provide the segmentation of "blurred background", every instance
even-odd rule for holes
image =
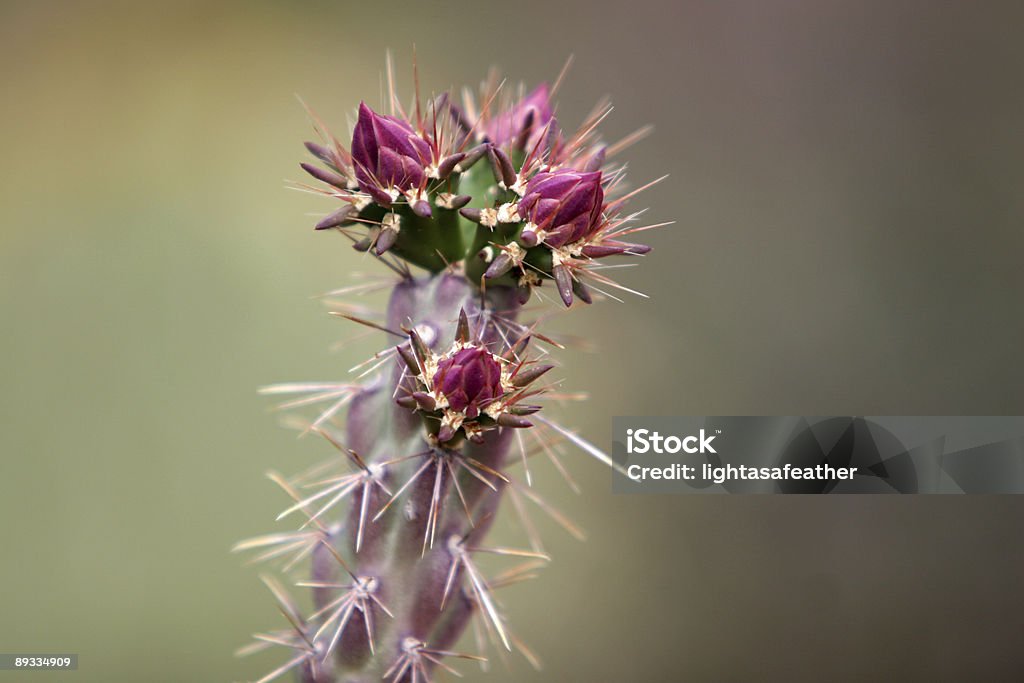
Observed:
[[[594,339],[600,352],[563,354],[569,386],[593,393],[590,403],[566,407],[563,420],[607,448],[613,414],[1020,414],[1024,407],[1024,268],[1024,46],[1019,3],[909,2],[521,2],[513,3],[5,2],[0,5],[0,284],[0,651],[80,652],[78,672],[28,674],[32,681],[224,681],[256,679],[280,660],[268,656],[236,661],[231,653],[255,631],[284,624],[253,570],[227,551],[236,539],[270,530],[284,502],[263,471],[297,472],[326,454],[324,445],[282,429],[255,388],[274,381],[341,378],[371,346],[329,352],[353,327],[328,317],[313,295],[347,284],[353,270],[378,270],[332,234],[314,234],[310,225],[332,206],[291,189],[311,127],[295,95],[303,97],[342,137],[359,99],[379,104],[385,49],[395,50],[402,92],[410,95],[413,42],[426,92],[477,83],[491,64],[528,83],[554,79],[569,54],[577,58],[561,93],[560,120],[574,126],[600,95],[611,94],[617,106],[604,129],[613,140],[648,122],[656,133],[628,153],[634,182],[672,175],[642,197],[652,219],[678,221],[649,237],[656,251],[620,279],[652,297],[598,305],[558,320],[562,330]],[[470,681],[1020,680],[1024,618],[1024,497],[613,497],[608,473],[580,454],[571,465],[584,491],[578,497],[551,471],[539,471],[540,488],[589,531],[580,544],[549,524],[542,530],[555,560],[541,578],[503,595],[513,625],[546,662],[539,673],[520,660],[485,677],[472,663],[458,666]]]

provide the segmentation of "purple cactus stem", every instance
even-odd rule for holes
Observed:
[[[560,169],[556,171],[537,173],[528,183],[523,198],[519,204],[519,214],[530,223],[536,226],[545,233],[544,242],[553,248],[574,243],[592,234],[600,225],[604,194],[601,184],[601,172],[581,172],[570,169]],[[523,235],[524,240],[530,239],[531,231],[525,229]]]
[[[353,135],[352,155],[360,188],[366,190],[370,187],[385,188],[395,187],[403,190],[421,186],[425,178],[425,169],[431,161],[430,145],[412,127],[409,123],[396,117],[377,114],[365,104],[360,103],[358,119]]]
[[[504,394],[501,384],[501,366],[491,353],[480,347],[473,346],[461,349],[454,356],[442,360],[438,365],[438,369],[433,378],[434,385],[447,398],[450,408],[463,413],[468,417],[478,417],[481,408]]]

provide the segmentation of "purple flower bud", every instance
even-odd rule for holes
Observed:
[[[528,183],[523,198],[519,204],[519,215],[545,233],[544,242],[553,247],[559,247],[576,242],[590,235],[599,227],[604,196],[601,184],[601,172],[581,172],[569,169],[562,169],[552,172],[541,172],[532,177]],[[523,236],[528,240],[533,239],[532,233],[526,229]]]
[[[352,153],[357,179],[362,189],[369,187],[408,189],[421,186],[425,177],[425,168],[431,161],[430,145],[405,121],[395,117],[380,115],[372,111],[365,103],[360,103],[358,119],[353,136]]]
[[[501,385],[501,366],[491,353],[481,347],[466,347],[440,362],[433,378],[434,387],[444,395],[451,409],[463,413],[470,418],[478,416],[482,408],[503,395],[504,391]]]
[[[486,126],[485,133],[488,139],[495,145],[502,146],[510,142],[521,141],[520,145],[528,150],[533,148],[543,134],[553,114],[549,98],[549,92],[547,84],[541,84],[523,99],[510,109],[495,116]]]

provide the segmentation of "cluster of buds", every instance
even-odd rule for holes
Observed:
[[[311,175],[330,186],[324,192],[346,203],[316,224],[317,229],[337,228],[353,239],[355,248],[381,256],[390,251],[404,261],[435,271],[456,263],[462,266],[469,278],[494,286],[515,286],[524,304],[535,288],[552,279],[564,304],[569,307],[575,298],[587,303],[592,300],[587,281],[598,289],[618,286],[594,268],[595,260],[615,255],[642,255],[650,248],[624,239],[629,234],[657,226],[634,226],[636,215],[622,214],[623,205],[631,195],[622,194],[622,168],[609,166],[609,159],[637,136],[615,145],[603,145],[594,130],[610,108],[600,106],[574,135],[566,135],[557,124],[548,86],[542,85],[505,107],[496,106],[497,94],[484,90],[482,107],[470,98],[460,107],[446,94],[432,100],[427,113],[406,117],[398,106],[390,116],[378,113],[361,103],[349,153],[340,142],[323,132],[327,144],[307,143],[308,147],[328,168],[302,164]]]
[[[357,381],[305,382],[268,387],[265,393],[294,396],[283,407],[320,407],[317,416],[297,421],[303,432],[321,435],[332,446],[332,459],[292,478],[270,475],[291,500],[280,517],[303,515],[299,530],[266,535],[238,544],[238,550],[258,550],[257,561],[282,561],[284,575],[311,592],[313,612],[304,616],[281,583],[267,580],[291,628],[260,634],[245,653],[280,645],[292,650],[286,662],[258,682],[266,683],[291,671],[301,683],[428,683],[436,669],[451,671],[449,657],[484,662],[490,644],[499,654],[516,649],[536,666],[537,659],[505,621],[496,590],[532,577],[547,559],[527,511],[531,502],[577,538],[580,530],[533,490],[529,459],[541,452],[564,477],[565,446],[573,446],[611,466],[605,453],[541,412],[543,400],[556,396],[551,385],[537,381],[552,369],[546,347],[565,348],[522,318],[534,290],[551,280],[566,307],[618,286],[594,265],[597,258],[647,253],[648,247],[625,240],[629,234],[653,227],[634,225],[638,214],[623,214],[623,204],[638,191],[624,192],[623,169],[608,162],[638,136],[606,146],[594,131],[610,108],[600,105],[573,135],[560,129],[551,99],[558,86],[506,95],[493,77],[476,98],[467,94],[460,104],[445,94],[405,111],[391,91],[386,115],[361,103],[349,146],[341,143],[313,118],[322,141],[305,145],[321,164],[301,164],[322,186],[300,186],[343,202],[315,227],[337,232],[396,273],[386,311],[378,315],[339,297],[380,290],[381,280],[365,280],[331,294],[332,313],[389,335],[393,340],[356,369]],[[483,546],[503,498],[511,498],[530,549]],[[502,573],[486,577],[473,558],[480,551],[525,561]],[[480,635],[478,653],[463,655],[452,650],[471,623]]]

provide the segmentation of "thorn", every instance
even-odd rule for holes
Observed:
[[[341,189],[347,189],[347,183],[346,179],[336,173],[313,165],[302,161],[300,165],[303,170],[316,179],[328,184],[332,185]]]
[[[463,307],[460,310],[456,333],[456,340],[462,343],[467,343],[470,338],[470,334],[468,318]]]
[[[440,180],[447,179],[456,168],[458,164],[464,160],[468,156],[464,153],[460,152],[451,155],[444,160],[438,167],[437,175]]]
[[[317,143],[310,141],[304,143],[307,150],[316,157],[328,164],[334,165],[334,160],[330,151],[325,147]]]
[[[527,428],[533,426],[533,423],[522,417],[508,413],[503,413],[497,418],[497,422],[501,427],[518,428]]]
[[[527,227],[522,232],[519,238],[519,241],[524,247],[531,248],[535,246],[539,243],[539,238],[537,234],[534,230]]]
[[[553,266],[552,271],[560,297],[567,308],[571,306],[573,297],[572,282],[572,278],[567,268],[561,264]]]
[[[544,149],[552,150],[557,139],[559,131],[558,125],[556,117],[552,116],[547,125],[548,126],[548,130],[544,146]]]
[[[513,148],[521,150],[525,149],[530,135],[532,131],[535,110],[529,109],[523,122],[521,129],[513,142]]]
[[[509,188],[516,183],[516,174],[511,161],[505,152],[492,145],[488,149],[488,153],[490,158],[493,172],[496,180],[504,184],[505,188]]]
[[[384,230],[381,230],[377,238],[374,249],[375,253],[379,256],[388,251],[396,242],[399,232],[398,230],[388,229]]]
[[[577,298],[578,298],[586,304],[591,304],[593,300],[588,288],[580,281],[575,281],[573,284],[573,291]]]
[[[417,406],[425,411],[429,412],[436,409],[436,402],[434,398],[425,392],[417,391],[412,394],[411,397],[416,405]]]
[[[607,147],[602,145],[596,152],[594,152],[585,165],[583,169],[584,172],[593,172],[601,169],[606,159]]]
[[[420,200],[413,203],[411,206],[413,213],[422,218],[430,218],[432,215],[432,210],[430,204],[424,200]]]
[[[513,374],[510,379],[513,385],[517,387],[522,387],[531,383],[549,371],[556,366],[549,364],[539,365],[528,368],[522,368]]]
[[[391,196],[381,189],[372,185],[368,185],[365,190],[377,204],[385,208],[391,208],[392,202]]]
[[[409,329],[408,333],[410,340],[412,349],[415,354],[419,367],[425,367],[427,358],[430,354],[429,348],[426,345],[415,329]]]
[[[507,273],[513,266],[513,260],[509,254],[501,252],[491,263],[483,276],[488,279],[493,279],[501,276]]]
[[[486,153],[489,146],[486,142],[469,150],[461,161],[456,164],[454,171],[460,173],[469,169]]]
[[[447,425],[442,425],[437,436],[439,442],[446,442],[450,440],[454,437],[455,433],[451,426]]]
[[[480,223],[481,217],[481,210],[478,208],[467,207],[459,209],[460,215],[470,221],[476,223]]]
[[[639,255],[645,254],[651,251],[651,246],[637,244],[623,243],[618,245],[605,245],[597,244],[584,246],[581,252],[583,256],[590,258],[600,258],[608,256],[628,253]]]
[[[449,208],[455,210],[461,209],[467,205],[471,201],[472,197],[469,195],[458,195],[451,199],[449,203]]]
[[[526,305],[531,297],[532,293],[532,287],[529,285],[521,285],[516,289],[517,300],[520,306]]]
[[[331,213],[319,221],[315,226],[315,230],[322,230],[337,227],[351,223],[350,217],[355,211],[355,207],[350,204],[346,204],[337,210]]]
[[[409,370],[414,376],[419,376],[421,370],[411,349],[403,344],[396,347],[396,349],[399,355],[405,363]]]
[[[514,405],[509,407],[510,414],[523,416],[533,414],[541,410],[542,406],[530,405]]]
[[[531,339],[531,335],[526,335],[514,343],[509,350],[507,350],[502,356],[507,360],[511,360],[520,356],[524,353]]]

